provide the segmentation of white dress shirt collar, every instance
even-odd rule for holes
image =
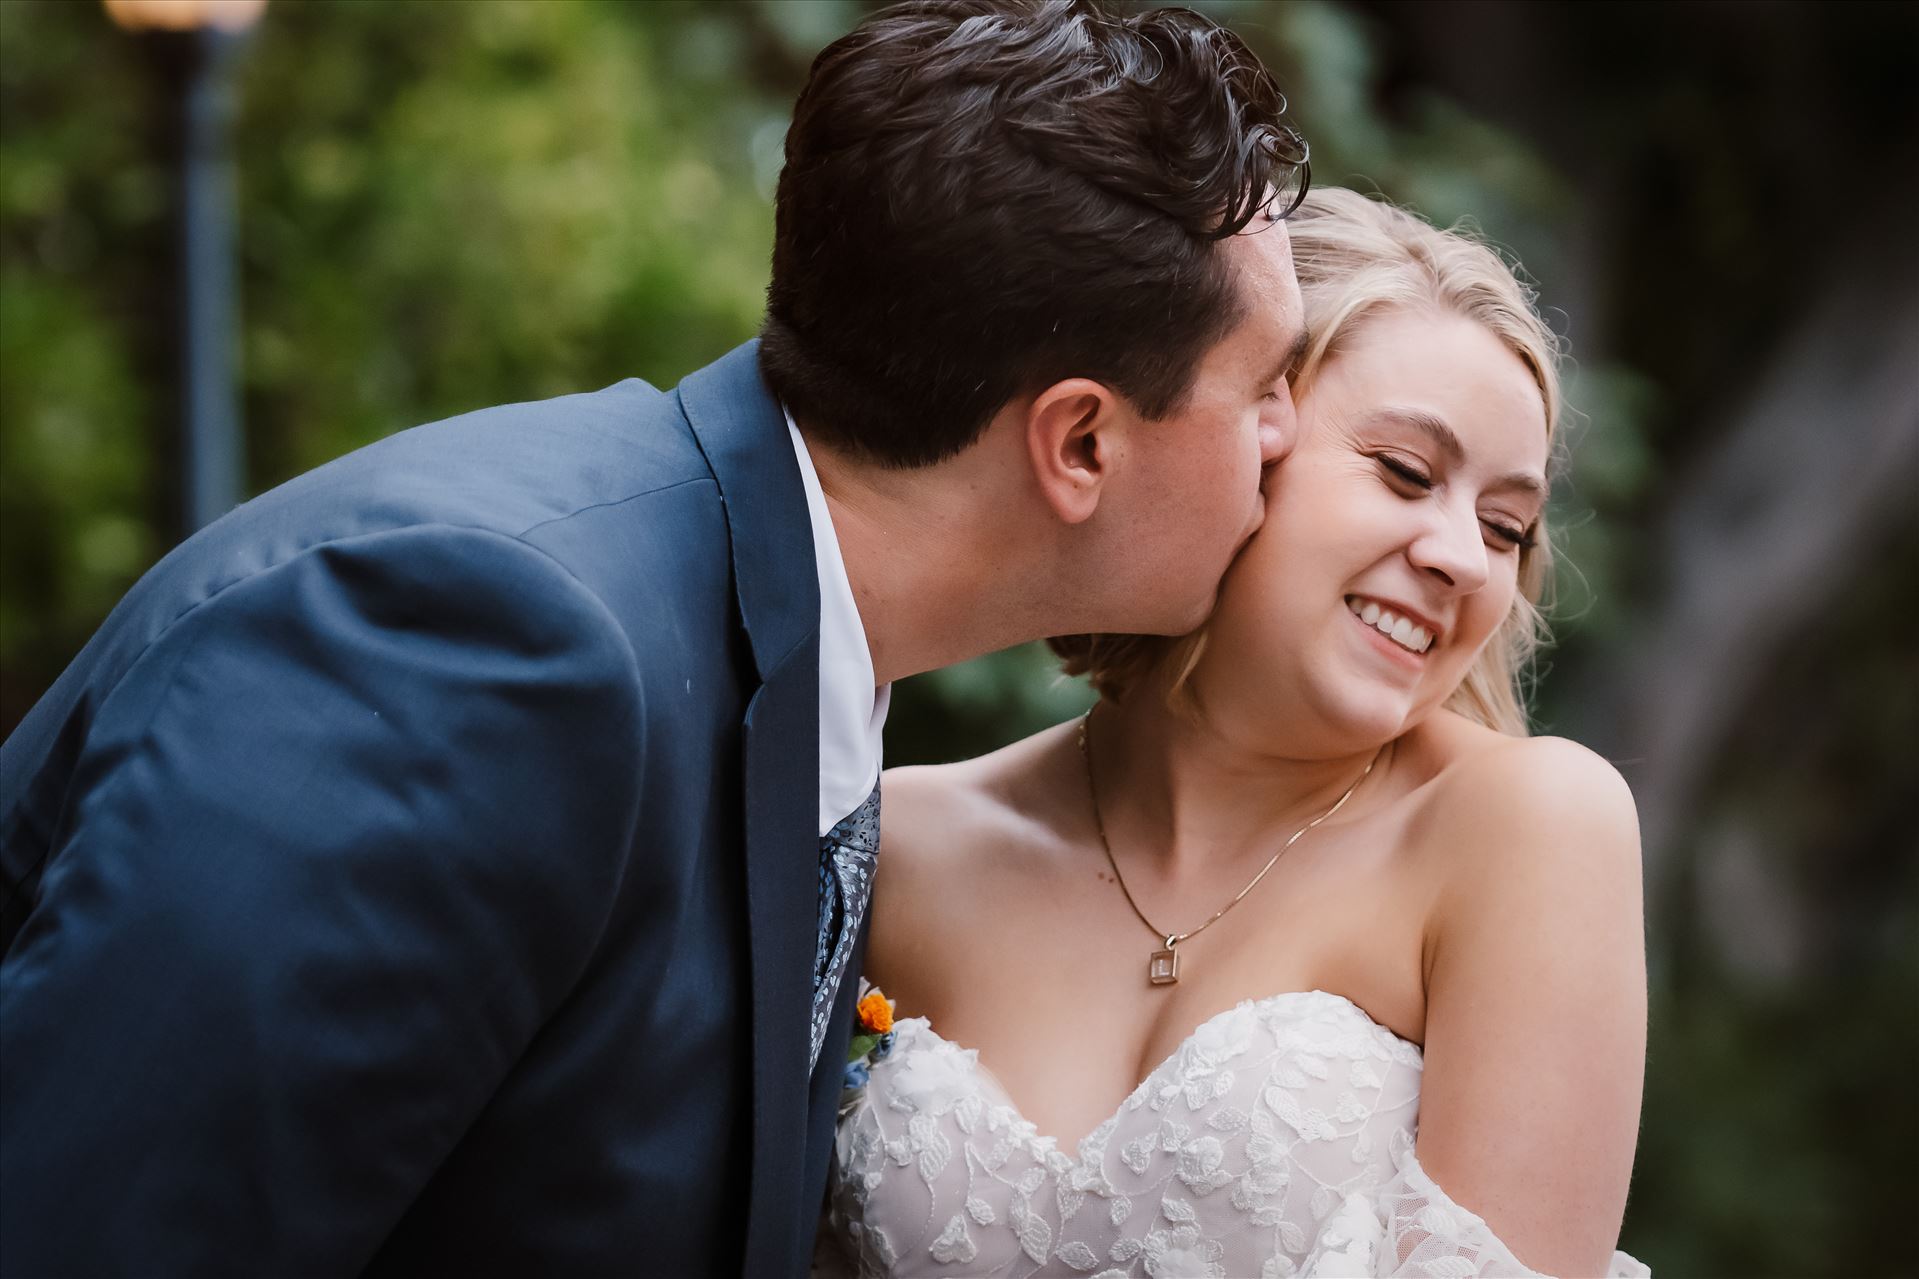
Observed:
[[[823,836],[867,799],[878,779],[882,763],[882,732],[890,700],[890,685],[876,688],[870,650],[823,491],[807,447],[789,411],[786,419],[805,491],[812,528],[820,596],[819,725],[819,833]]]

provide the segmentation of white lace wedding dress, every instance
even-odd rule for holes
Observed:
[[[815,1276],[1095,1276],[1099,1279],[1310,1276],[1531,1276],[1481,1219],[1452,1201],[1422,1170],[1413,1155],[1423,1056],[1343,997],[1312,990],[1246,1002],[1205,1022],[1069,1155],[1025,1120],[973,1052],[946,1041],[922,1018],[899,1021],[895,1046],[844,1111],[839,1127],[831,1199],[815,1263]],[[1646,1276],[1648,1269],[1624,1253],[1614,1253],[1609,1276]]]

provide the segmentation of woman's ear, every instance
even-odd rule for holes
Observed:
[[[1124,425],[1130,414],[1126,402],[1109,387],[1089,379],[1073,378],[1053,384],[1034,396],[1026,413],[1025,436],[1035,480],[1050,509],[1065,523],[1078,524],[1091,517],[1098,505],[1104,486],[1123,457]]]

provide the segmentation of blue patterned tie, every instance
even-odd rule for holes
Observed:
[[[838,992],[857,939],[870,896],[879,842],[880,789],[877,783],[867,799],[820,840],[818,930],[814,965],[810,1047],[810,1062],[816,1066]]]

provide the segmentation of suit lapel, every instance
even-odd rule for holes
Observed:
[[[719,483],[732,541],[731,551],[739,606],[759,677],[768,680],[801,641],[818,633],[820,608],[817,571],[805,494],[782,411],[759,376],[756,340],[686,378],[677,389],[686,415]],[[816,667],[809,678],[817,685]]]
[[[752,1141],[744,1274],[782,1274],[802,1264],[813,1213],[800,1201],[807,1183],[810,983],[817,909],[818,704],[819,610],[817,571],[805,495],[783,415],[759,376],[755,341],[684,380],[677,393],[718,482],[728,522],[738,605],[760,684],[750,701],[743,726],[744,826],[752,996]]]

